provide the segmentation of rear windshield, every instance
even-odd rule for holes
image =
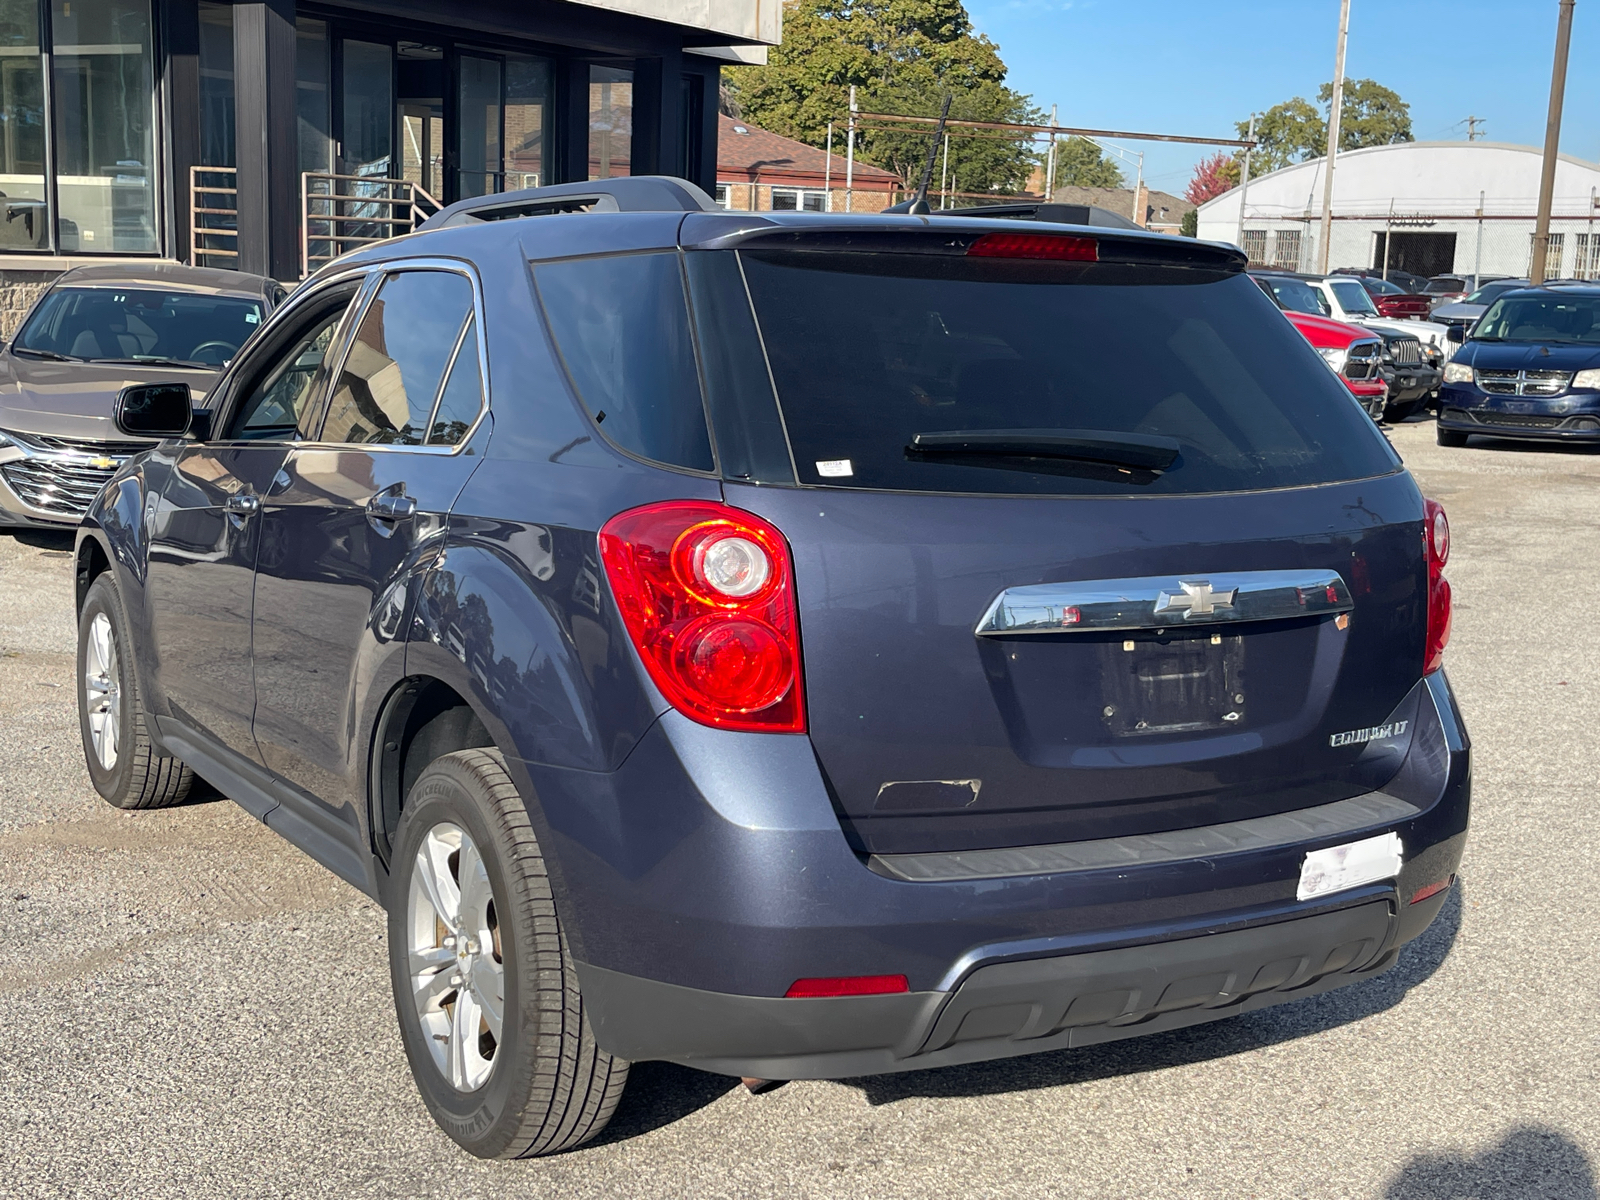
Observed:
[[[1465,298],[1464,303],[1486,305],[1507,292],[1522,287],[1530,286],[1525,282],[1507,282],[1503,283],[1490,283],[1478,289]]]
[[[1330,306],[1321,291],[1304,280],[1285,276],[1255,276],[1256,282],[1270,293],[1279,306],[1287,310],[1312,315],[1327,316],[1330,312]]]
[[[1442,277],[1430,280],[1423,289],[1424,293],[1429,295],[1458,293],[1464,290],[1464,281],[1458,278],[1450,277]]]
[[[95,362],[143,362],[211,369],[222,367],[259,326],[263,317],[263,303],[252,299],[142,288],[68,287],[55,288],[39,304],[15,340],[13,350],[52,357]]]
[[[966,259],[942,272],[924,256],[744,251],[743,264],[800,482],[860,488],[948,492],[1065,494],[1198,493],[1285,487],[1370,477],[1395,468],[1394,454],[1337,377],[1246,276],[1167,272],[1148,285],[1079,269],[1074,282],[1021,281],[1001,263],[986,273]],[[1090,433],[1115,446],[1118,433],[1136,450],[1154,440],[1177,447],[1177,459],[1158,471],[1026,452],[1064,433],[1069,439]],[[923,452],[910,448],[917,434],[1017,430],[999,453]]]

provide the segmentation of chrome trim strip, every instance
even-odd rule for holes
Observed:
[[[1354,607],[1350,591],[1338,572],[1331,570],[1279,570],[1215,573],[1204,576],[1166,576],[1068,582],[1020,586],[1005,589],[992,602],[974,629],[975,636],[985,637],[1118,630],[1144,630],[1208,624],[1274,620],[1348,612]]]

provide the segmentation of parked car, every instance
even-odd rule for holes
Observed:
[[[1330,274],[1340,276],[1352,276],[1363,279],[1385,279],[1411,294],[1419,294],[1423,292],[1428,281],[1425,277],[1391,267],[1387,272],[1374,268],[1360,268],[1347,267],[1334,269]]]
[[[1445,325],[1431,320],[1408,319],[1402,320],[1385,317],[1381,314],[1360,280],[1334,276],[1322,277],[1310,276],[1306,280],[1320,292],[1327,305],[1327,314],[1334,319],[1359,324],[1374,330],[1381,328],[1416,336],[1423,345],[1438,352],[1440,366],[1454,350]]]
[[[1500,293],[1472,328],[1470,337],[1445,371],[1436,438],[1441,446],[1464,446],[1473,432],[1496,437],[1585,442],[1600,442],[1600,284],[1584,286],[1524,287]]]
[[[1384,340],[1381,362],[1381,374],[1388,388],[1383,420],[1392,423],[1402,422],[1437,399],[1442,380],[1442,365],[1426,353],[1427,349],[1413,334],[1397,333],[1387,329],[1376,329],[1376,333]]]
[[[1466,330],[1485,312],[1490,304],[1500,296],[1512,291],[1530,286],[1530,281],[1524,278],[1494,280],[1481,286],[1462,299],[1439,304],[1430,315],[1431,321],[1445,326],[1453,342],[1458,343],[1464,339]]]
[[[1425,318],[1428,314],[1431,302],[1426,296],[1409,292],[1395,284],[1377,277],[1361,277],[1360,282],[1371,297],[1381,316],[1394,319]]]
[[[78,523],[102,485],[128,457],[149,447],[154,441],[120,433],[113,422],[119,395],[128,387],[160,380],[183,381],[198,400],[204,396],[219,371],[277,304],[285,292],[276,281],[232,271],[193,268],[170,263],[124,264],[79,267],[62,274],[38,300],[10,342],[0,352],[0,526],[70,529]]]
[[[472,1154],[509,1157],[557,1151],[591,1138],[610,1118],[632,1061],[661,1059],[754,1080],[854,1077],[991,1059],[1175,1029],[1365,980],[1388,968],[1445,904],[1467,836],[1470,748],[1441,666],[1450,618],[1447,521],[1340,384],[1246,277],[1238,249],[1141,231],[996,220],[809,213],[728,214],[683,182],[635,177],[479,198],[448,207],[416,234],[345,255],[303,285],[222,373],[199,437],[179,380],[124,394],[123,435],[165,439],[119,470],[92,506],[76,542],[81,734],[91,779],[111,804],[134,810],[178,801],[198,773],[385,907],[401,1040],[428,1110]]]
[[[1462,299],[1486,283],[1511,277],[1501,275],[1485,274],[1481,275],[1468,274],[1464,275],[1443,275],[1432,277],[1424,287],[1423,293],[1434,307]]]
[[[1343,377],[1374,421],[1401,421],[1415,411],[1416,387],[1431,382],[1421,393],[1424,400],[1438,384],[1440,370],[1414,335],[1395,331],[1380,320],[1378,329],[1335,320],[1321,315],[1332,306],[1328,297],[1308,278],[1287,272],[1251,271],[1251,278],[1325,358]]]

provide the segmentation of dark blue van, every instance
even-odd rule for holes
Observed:
[[[1444,371],[1436,436],[1440,446],[1464,446],[1473,432],[1500,438],[1529,438],[1553,441],[1600,442],[1600,286],[1564,284],[1544,287],[1523,287],[1503,293],[1484,312]]]
[[[79,532],[80,704],[87,765],[100,794],[125,809],[176,803],[202,778],[387,908],[398,1024],[421,1094],[441,1127],[474,1155],[520,1157],[574,1146],[605,1126],[634,1060],[662,1059],[756,1080],[859,1076],[1076,1047],[1214,1020],[1382,973],[1441,911],[1469,823],[1469,744],[1441,664],[1450,618],[1447,522],[1333,373],[1248,278],[1236,248],[1135,231],[959,217],[728,213],[681,181],[638,178],[485,198],[448,208],[422,232],[345,256],[309,279],[236,356],[201,412],[180,385],[129,387],[117,411],[127,434],[165,438],[106,485]]]

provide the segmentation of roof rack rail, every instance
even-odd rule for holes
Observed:
[[[667,176],[637,176],[555,185],[476,197],[456,202],[435,213],[419,226],[419,231],[516,218],[583,212],[690,212],[716,209],[715,201],[702,190],[684,179]]]

